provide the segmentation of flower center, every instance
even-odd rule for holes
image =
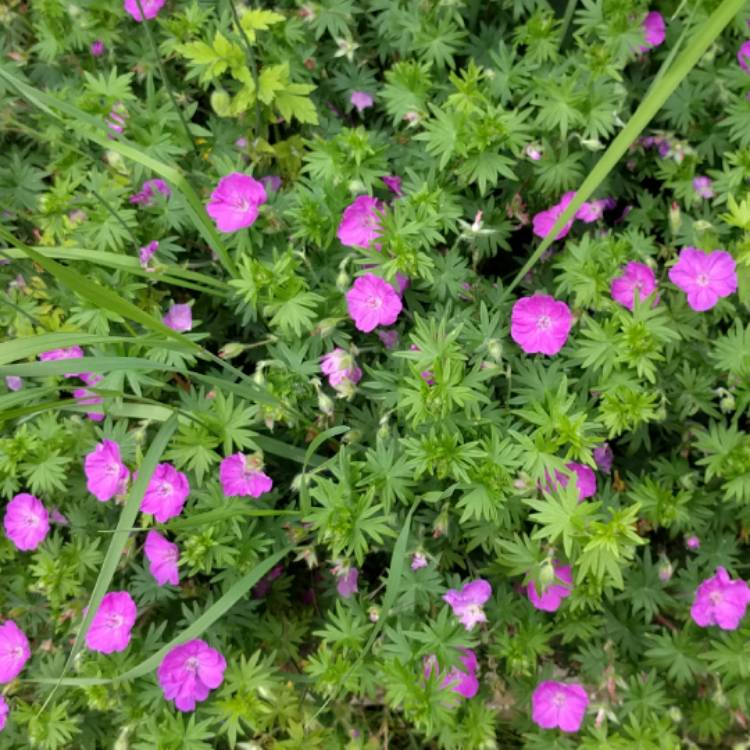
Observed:
[[[18,646],[10,650],[10,654],[13,658],[18,659],[22,659],[24,655],[23,647]]]
[[[371,295],[366,298],[365,303],[366,306],[374,310],[380,309],[382,305],[382,301],[379,297],[374,295]]]
[[[120,468],[118,463],[114,462],[110,462],[106,465],[104,474],[107,476],[115,476],[119,475]]]
[[[714,591],[708,597],[711,603],[715,606],[719,604],[723,601],[723,597],[722,593],[718,591]]]
[[[552,323],[551,318],[547,315],[541,315],[537,321],[537,328],[540,330],[547,330],[551,327]]]
[[[250,207],[249,201],[245,198],[238,197],[233,201],[234,205],[238,211],[243,212],[243,213],[248,211]]]
[[[195,657],[189,657],[185,662],[184,666],[185,670],[191,673],[197,673],[199,665],[199,660]]]
[[[565,694],[561,692],[557,692],[554,696],[552,700],[553,705],[558,708],[562,708],[566,703],[566,698]]]
[[[32,514],[28,514],[24,516],[24,525],[29,528],[36,528],[39,524],[40,518],[36,515]]]
[[[158,494],[162,497],[166,497],[172,494],[173,490],[173,486],[168,482],[161,482],[158,487]]]
[[[107,628],[114,629],[118,629],[123,626],[124,619],[122,615],[115,613],[111,613],[106,616],[105,623]]]
[[[709,283],[709,279],[708,275],[704,274],[699,274],[696,278],[696,282],[699,286],[703,287],[707,287]]]

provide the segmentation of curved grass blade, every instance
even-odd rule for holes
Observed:
[[[616,165],[632,144],[736,14],[742,10],[746,0],[724,0],[721,4],[697,31],[687,47],[663,74],[659,74],[641,103],[626,125],[606,150],[577,191],[573,200],[506,289],[508,293],[516,287],[552,243],[563,226],[570,220],[585,201],[590,197]]]
[[[118,371],[160,371],[177,372],[185,369],[157,362],[145,358],[129,357],[103,357],[86,357],[73,360],[62,360],[42,362],[33,362],[20,364],[0,366],[0,376],[14,375],[24,377],[44,377],[58,375],[63,375],[74,369],[83,372],[103,373]]]
[[[345,425],[338,425],[318,434],[310,443],[305,453],[299,485],[300,503],[300,507],[303,514],[307,514],[311,508],[309,497],[306,474],[310,459],[321,444],[327,440],[339,434],[349,431],[349,427]]]
[[[138,472],[137,478],[131,487],[108,547],[88,603],[88,608],[79,629],[59,679],[63,679],[83,645],[85,636],[101,603],[102,599],[107,592],[121,559],[122,553],[129,537],[129,531],[134,525],[144,495],[154,470],[178,424],[177,416],[173,415],[161,427],[151,443]],[[47,697],[39,713],[48,705],[61,683],[58,679],[56,685]]]
[[[91,334],[80,332],[54,332],[19,338],[0,343],[0,366],[22,359],[35,356],[40,353],[59,348],[66,348],[74,345],[85,346],[104,343],[112,343],[135,342],[136,340],[128,336],[118,336]]]

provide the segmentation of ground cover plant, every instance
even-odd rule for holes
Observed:
[[[242,4],[233,0],[7,0],[0,5],[0,323],[2,534],[0,540],[0,748],[153,750],[446,748],[607,749],[750,748],[750,434],[750,6],[741,0],[335,0]]]

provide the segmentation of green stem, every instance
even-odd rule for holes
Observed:
[[[242,37],[246,52],[246,55],[254,84],[255,92],[255,100],[254,104],[255,116],[255,137],[259,139],[260,135],[261,118],[260,115],[260,104],[258,96],[258,73],[257,64],[252,46],[246,33],[240,22],[240,18],[235,5],[234,0],[228,0],[232,13],[234,21],[237,26]]]
[[[195,153],[198,154],[198,149],[181,109],[178,104],[169,80],[165,70],[154,38],[147,20],[140,0],[136,0],[137,5],[142,17],[142,26],[145,27],[146,33],[153,51],[157,66],[159,70],[162,81],[167,91],[173,106],[179,118],[188,139]]]

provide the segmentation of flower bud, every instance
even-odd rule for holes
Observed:
[[[368,617],[371,622],[374,623],[378,622],[380,615],[380,608],[376,606],[371,606],[368,611]]]
[[[336,287],[339,291],[344,292],[348,290],[351,284],[351,277],[344,268],[340,269],[336,279]]]
[[[321,390],[318,393],[318,407],[321,413],[330,417],[335,413],[335,406],[333,400]]]
[[[657,570],[658,576],[661,582],[666,583],[672,578],[673,572],[673,567],[670,561],[665,557],[663,557]]]
[[[497,362],[499,363],[502,359],[503,350],[502,343],[497,339],[492,338],[487,343],[487,348],[489,356]]]
[[[670,228],[673,234],[676,234],[679,230],[682,222],[681,215],[681,211],[679,206],[676,202],[672,202],[669,212],[669,220]]]
[[[719,404],[720,408],[723,413],[729,413],[734,412],[736,405],[736,401],[734,395],[726,389],[721,387],[715,390],[720,399]]]
[[[236,357],[248,349],[248,345],[241,344],[236,342],[230,342],[220,349],[219,356],[223,359],[231,359]]]
[[[552,560],[548,557],[542,563],[540,571],[540,581],[545,588],[555,582],[555,568]]]

